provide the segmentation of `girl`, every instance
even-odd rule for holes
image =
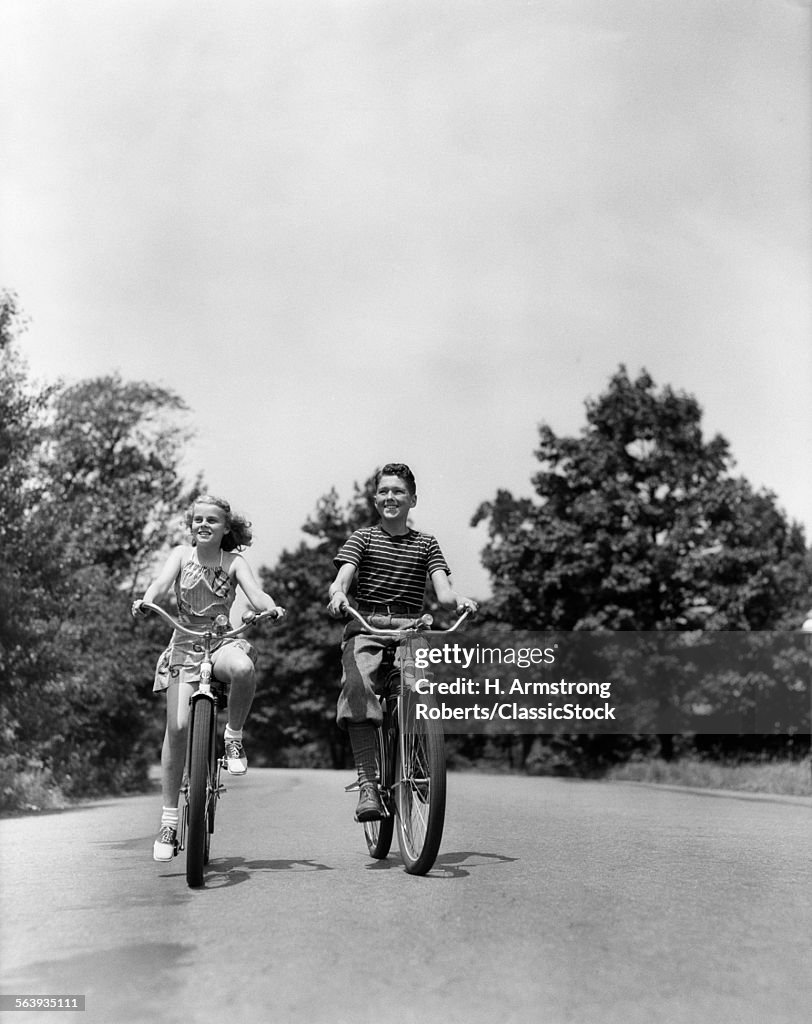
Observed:
[[[243,517],[233,514],[227,500],[203,494],[187,509],[185,521],[193,542],[173,549],[158,576],[132,606],[132,615],[147,615],[141,604],[165,599],[174,587],[180,622],[198,627],[210,624],[220,614],[230,615],[238,584],[256,612],[267,611],[279,619],[285,612],[260,586],[247,562],[238,552],[252,542],[251,524]],[[169,861],[174,857],[178,822],[178,803],[184,765],[189,699],[198,684],[202,652],[194,650],[195,639],[175,632],[155,672],[154,691],[166,690],[167,722],[161,757],[163,808],[160,830],[152,851],[155,861]],[[212,663],[216,677],[229,684],[228,719],[224,735],[228,771],[238,776],[247,773],[247,761],[242,743],[242,729],[252,703],[255,688],[254,673],[257,652],[246,640],[236,638],[221,640],[213,649]]]

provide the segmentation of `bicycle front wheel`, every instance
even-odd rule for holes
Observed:
[[[210,789],[212,739],[214,724],[212,702],[202,698],[194,701],[189,726],[191,731],[189,753],[187,807],[188,813],[186,851],[186,872],[187,884],[191,887],[199,887],[203,884],[204,866],[208,860],[209,834],[207,806]]]
[[[400,733],[397,739],[397,756],[395,776],[395,793],[398,842],[406,871],[411,874],[425,875],[434,864],[441,843],[444,824],[446,797],[446,766],[443,728],[438,721],[423,718],[416,720],[414,708],[416,702],[414,693],[407,691],[401,699]],[[433,704],[426,695],[421,695],[419,702]]]

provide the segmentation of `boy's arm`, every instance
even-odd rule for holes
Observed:
[[[350,587],[355,574],[356,568],[353,564],[345,562],[339,567],[336,577],[329,589],[328,612],[335,617],[340,617],[348,604],[346,592]]]
[[[460,597],[453,588],[449,576],[445,571],[438,569],[431,573],[430,578],[439,603],[445,607],[454,608],[461,614],[467,607],[474,613],[477,609],[477,603],[471,599]]]

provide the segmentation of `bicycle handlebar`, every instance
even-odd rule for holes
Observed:
[[[396,629],[385,629],[377,628],[368,623],[360,613],[348,604],[344,610],[358,621],[368,632],[375,635],[405,637],[412,633],[430,629],[433,619],[431,615],[425,614],[414,620],[413,625]],[[472,612],[472,608],[466,608],[456,622],[449,628],[441,630],[431,630],[435,633],[451,633],[457,630],[464,621]]]
[[[248,621],[244,621],[240,626],[227,630],[221,631],[213,627],[199,629],[191,628],[180,622],[158,605],[148,602],[141,602],[141,607],[157,614],[171,627],[188,635],[201,638],[208,634],[212,634],[219,639],[237,637],[249,627],[261,620],[270,617],[276,620],[278,616],[269,611],[263,611],[252,616]]]

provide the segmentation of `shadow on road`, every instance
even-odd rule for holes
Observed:
[[[260,872],[295,871],[330,871],[335,869],[327,865],[310,860],[302,859],[248,860],[241,857],[216,859],[209,863],[205,880],[206,888],[219,888],[231,886],[247,881],[254,874]]]
[[[468,877],[471,873],[469,869],[504,864],[513,863],[519,858],[497,854],[473,851],[464,852],[450,852],[439,856],[432,871],[432,875],[447,878],[459,878]]]
[[[502,855],[472,851],[448,853],[438,856],[433,868],[425,877],[449,879],[469,877],[472,872],[468,869],[505,863],[512,863],[518,859]],[[403,863],[399,856],[381,860],[377,860],[367,865],[367,871],[398,869],[403,870]]]
[[[205,881],[206,888],[222,888],[237,885],[247,881],[257,873],[293,871],[297,872],[332,871],[336,869],[322,863],[305,859],[249,860],[241,857],[230,857],[211,861],[208,866]],[[427,878],[442,879],[456,879],[469,877],[476,868],[512,863],[519,858],[477,851],[448,852],[439,856]],[[365,868],[370,871],[391,870],[404,870],[403,862],[397,854],[384,859],[371,861]]]

